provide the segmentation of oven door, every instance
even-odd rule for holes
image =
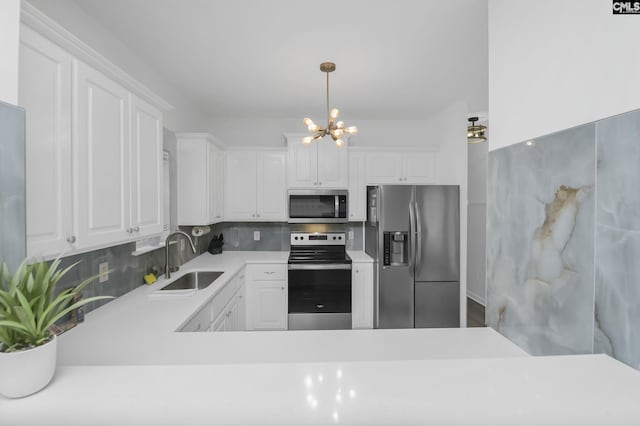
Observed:
[[[348,218],[348,200],[347,191],[339,190],[316,191],[298,190],[291,190],[289,193],[289,223],[346,223]]]
[[[330,265],[326,264],[290,264],[288,274],[288,324],[290,330],[315,329],[351,329],[351,264]]]

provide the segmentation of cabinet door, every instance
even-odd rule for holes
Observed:
[[[209,152],[207,140],[181,139],[178,135],[177,156],[177,174],[178,202],[177,208],[179,225],[208,225],[209,213],[208,191],[209,185],[207,165]]]
[[[239,318],[238,305],[238,298],[236,294],[229,304],[226,309],[226,314],[227,318],[226,318],[224,327],[224,331],[238,331]]]
[[[247,329],[254,330],[286,330],[287,326],[287,290],[286,283],[282,281],[257,281],[249,283],[248,307],[250,320]]]
[[[256,199],[257,205],[257,217],[259,220],[286,221],[286,177],[285,152],[262,152],[257,155],[257,179],[256,183],[257,187]]]
[[[21,26],[19,69],[19,104],[26,109],[26,197],[27,257],[41,257],[58,254],[74,248],[73,239],[71,146],[71,106],[72,58],[68,53],[25,26]]]
[[[128,91],[121,86],[85,64],[75,60],[74,103],[75,132],[73,137],[75,181],[75,205],[78,246],[82,247],[116,243],[128,239],[131,235],[130,225],[129,130]]]
[[[296,137],[288,141],[287,181],[289,188],[317,188],[317,142],[313,142],[309,144],[304,144]]]
[[[354,263],[352,271],[352,328],[373,328],[373,267],[371,263]]]
[[[224,156],[222,151],[218,148],[212,145],[211,144],[210,168],[213,167],[209,171],[212,182],[209,194],[211,204],[210,208],[211,214],[211,223],[217,223],[223,221],[224,179]]]
[[[163,232],[163,220],[162,211],[163,205],[162,152],[163,148],[162,125],[162,113],[134,95],[130,95],[131,121],[131,223],[134,236],[146,236]]]
[[[402,183],[402,156],[400,153],[388,152],[373,152],[366,155],[366,178],[368,184],[395,184]]]
[[[256,220],[256,182],[257,175],[256,166],[256,153],[248,151],[230,151],[226,153],[225,183],[224,215],[226,220]]]
[[[366,218],[365,209],[366,199],[365,160],[365,154],[360,152],[350,153],[349,160],[349,221],[364,221]]]
[[[244,276],[242,276],[238,279],[241,280],[239,285],[241,286],[238,292],[237,297],[237,331],[246,331],[246,317],[247,313],[246,304],[245,288],[244,283]]]
[[[225,331],[226,324],[227,320],[226,312],[222,314],[212,323],[211,330],[215,332]]]
[[[434,183],[436,180],[436,174],[435,169],[436,165],[435,160],[435,154],[431,153],[426,153],[415,152],[411,153],[405,153],[403,160],[403,181],[407,183],[418,184],[423,184]]]
[[[326,138],[314,143],[317,147],[317,186],[321,188],[348,188],[348,149],[346,145],[342,147],[338,147],[330,138]]]

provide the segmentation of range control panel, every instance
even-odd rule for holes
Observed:
[[[291,233],[290,239],[291,245],[346,245],[346,233]]]

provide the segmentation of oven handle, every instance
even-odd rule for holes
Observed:
[[[288,264],[288,270],[352,270],[352,264]]]

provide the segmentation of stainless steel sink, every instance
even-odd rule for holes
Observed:
[[[178,278],[169,284],[161,288],[159,291],[171,291],[196,290],[200,290],[206,288],[222,275],[225,272],[219,271],[197,271],[188,273]]]

